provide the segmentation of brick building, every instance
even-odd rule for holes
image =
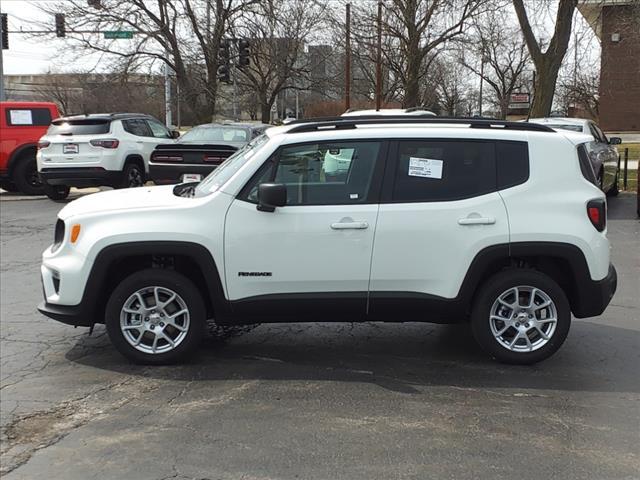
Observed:
[[[640,132],[640,0],[581,0],[578,7],[582,14],[600,38],[602,51],[601,62],[599,119],[601,127],[606,131],[625,132]]]

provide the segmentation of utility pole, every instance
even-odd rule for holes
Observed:
[[[168,128],[171,128],[172,124],[171,99],[170,67],[167,62],[164,65],[165,89],[165,123]]]
[[[481,51],[481,62],[480,75],[479,98],[479,116],[482,117],[483,111],[483,91],[484,75],[485,53],[483,44]]]
[[[345,59],[345,111],[348,111],[350,108],[350,95],[351,73],[351,53],[350,36],[351,30],[350,23],[351,23],[350,19],[351,7],[350,3],[346,3],[346,24]],[[297,112],[297,106],[296,109]]]
[[[3,56],[4,44],[0,49],[0,101],[6,101],[4,85],[3,62]],[[3,30],[6,17],[4,13],[3,15],[2,22],[0,22],[0,38],[4,38],[3,35]]]
[[[376,66],[376,90],[375,94],[376,106],[376,111],[379,111],[381,107],[382,85],[382,49],[381,45],[382,41],[382,4],[381,0],[378,4],[377,21],[377,43]]]

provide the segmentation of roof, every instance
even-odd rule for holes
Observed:
[[[393,116],[419,116],[423,115],[430,116],[434,116],[436,114],[422,107],[411,107],[413,108],[401,109],[383,109],[377,110],[373,109],[361,110],[349,110],[341,115],[342,117],[365,116],[370,115]]]
[[[60,117],[54,120],[80,120],[84,119],[109,120],[116,120],[134,118],[155,118],[149,115],[140,113],[100,113],[98,114],[93,114],[71,115]]]
[[[7,107],[15,107],[19,108],[30,107],[53,107],[57,108],[57,105],[53,102],[47,102],[25,101],[2,101],[0,104]]]
[[[599,38],[601,37],[602,21],[602,16],[601,12],[604,7],[621,6],[625,6],[632,5],[636,0],[582,0],[578,3],[577,8],[582,15],[589,24]]]

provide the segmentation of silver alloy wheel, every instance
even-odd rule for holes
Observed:
[[[156,286],[142,288],[135,292],[124,302],[120,316],[120,328],[126,341],[139,351],[149,354],[156,354],[165,353],[174,349],[184,340],[188,332],[190,323],[190,314],[186,303],[181,296],[169,288]]]
[[[536,287],[528,286],[515,286],[500,294],[491,307],[489,321],[492,333],[497,342],[508,350],[516,352],[529,352],[537,350],[547,344],[554,334],[557,324],[557,310],[555,304],[547,293]]]

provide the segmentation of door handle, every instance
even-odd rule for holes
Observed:
[[[347,222],[337,222],[331,224],[331,228],[335,230],[356,229],[367,229],[369,225],[367,221],[349,221]]]
[[[497,223],[495,217],[467,217],[458,219],[458,224],[463,225],[488,225]]]

